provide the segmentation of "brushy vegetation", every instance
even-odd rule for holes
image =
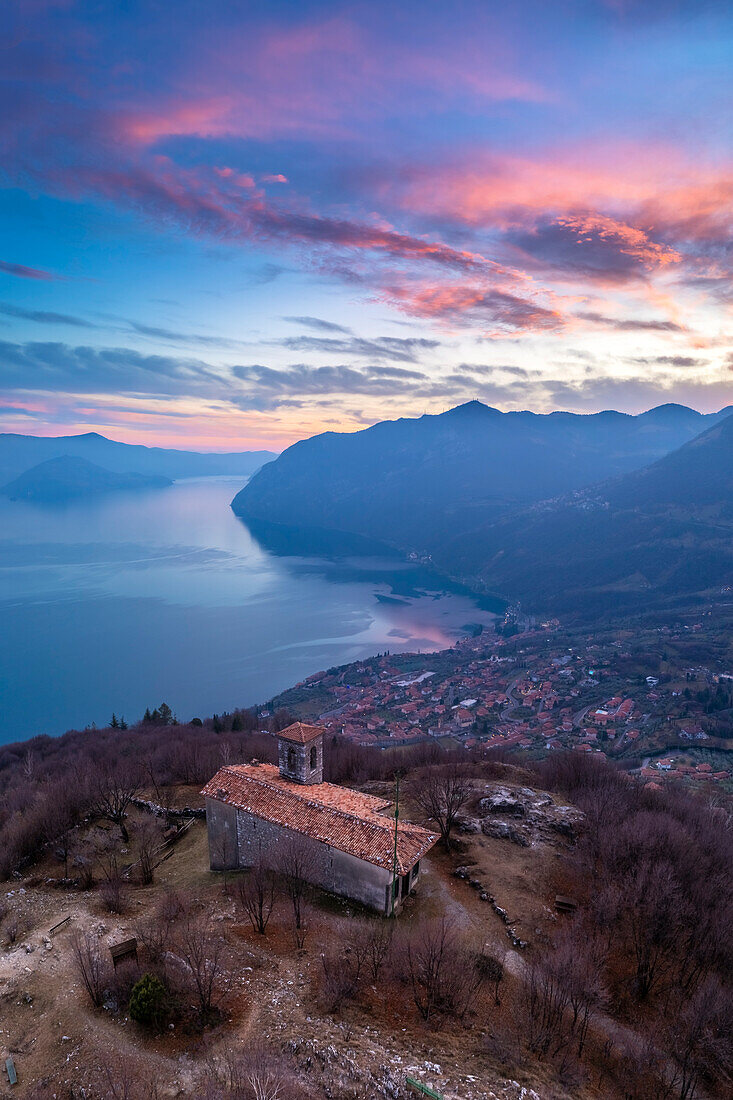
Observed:
[[[570,1088],[593,1082],[607,1094],[631,1100],[688,1100],[725,1095],[733,1083],[733,1059],[729,1023],[733,1015],[733,878],[733,816],[722,795],[714,799],[669,785],[653,791],[604,761],[576,753],[557,753],[538,763],[511,756],[511,769],[523,782],[558,794],[584,811],[584,824],[568,854],[559,862],[552,888],[575,899],[576,915],[559,919],[552,939],[540,939],[511,965],[440,917],[396,923],[364,918],[337,919],[313,981],[313,1000],[330,1016],[368,1008],[374,987],[385,1003],[401,1004],[417,1027],[481,1028],[488,1055],[508,1067],[540,1062]],[[153,821],[130,825],[128,812],[141,792],[167,807],[174,787],[204,783],[225,762],[254,758],[274,761],[276,743],[270,734],[291,721],[289,713],[278,711],[263,731],[254,712],[244,711],[194,725],[160,726],[147,720],[132,728],[91,731],[7,746],[0,753],[0,870],[7,877],[45,851],[54,855],[68,880],[86,888],[98,881],[100,903],[114,913],[125,911],[128,889],[117,864],[130,830],[138,854],[137,881],[150,884],[160,829]],[[112,971],[95,938],[78,932],[73,947],[77,973],[94,1007],[112,1000],[145,1026],[157,1027],[192,1011],[199,1029],[221,1020],[220,984],[225,963],[226,942],[196,898],[167,892],[154,911],[136,925],[139,959]],[[326,757],[326,778],[338,782],[391,781],[399,766],[407,799],[442,835],[444,859],[460,858],[460,821],[475,783],[505,775],[501,756],[444,752],[432,743],[394,755],[333,740]],[[312,901],[302,849],[294,842],[266,855],[252,870],[227,885],[244,920],[265,943],[272,912],[287,913],[296,950],[307,951]],[[292,1082],[279,1053],[261,1049],[248,1060],[212,1068],[210,1096],[255,1095],[253,1082],[273,1076],[286,1094]],[[235,1078],[244,1082],[240,1093],[226,1083]],[[19,932],[6,928],[8,942]]]

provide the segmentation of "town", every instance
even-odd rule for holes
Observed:
[[[677,623],[591,632],[564,628],[556,618],[538,624],[510,611],[496,629],[458,640],[450,650],[430,654],[384,655],[313,675],[269,704],[319,722],[330,734],[364,745],[385,749],[422,743],[432,739],[447,747],[523,750],[533,756],[570,749],[612,758],[654,785],[671,779],[730,785],[732,770],[725,760],[732,733],[728,709],[733,705],[733,675],[724,644],[726,605],[709,608],[702,617],[684,616]],[[272,711],[262,708],[258,716],[265,721]]]

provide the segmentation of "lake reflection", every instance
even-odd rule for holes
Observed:
[[[323,559],[279,555],[268,550],[228,508],[241,485],[239,478],[180,481],[171,488],[126,494],[53,507],[0,501],[0,742],[91,724],[106,724],[113,710],[134,722],[147,707],[166,700],[182,719],[260,702],[315,671],[382,651],[433,650],[450,645],[471,624],[487,624],[493,617],[465,594],[432,591],[438,582],[423,571],[391,559]]]

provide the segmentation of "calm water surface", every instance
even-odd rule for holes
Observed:
[[[107,721],[113,711],[134,722],[146,708],[166,700],[182,720],[260,702],[316,671],[382,651],[431,650],[447,647],[473,624],[487,624],[493,616],[464,595],[442,591],[416,567],[379,559],[334,561],[275,556],[258,543],[228,507],[242,480],[209,479],[178,482],[171,488],[111,496],[58,507],[0,501],[0,743]]]

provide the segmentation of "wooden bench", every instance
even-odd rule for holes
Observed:
[[[5,1069],[7,1074],[9,1086],[13,1086],[17,1084],[17,1075],[13,1059],[10,1055],[5,1062]]]
[[[558,912],[569,913],[574,913],[577,909],[577,902],[573,899],[566,896],[557,895],[555,899],[555,907]]]
[[[406,1084],[414,1091],[416,1091],[422,1095],[431,1098],[431,1100],[443,1100],[443,1095],[430,1087],[407,1075],[406,1080]]]
[[[134,937],[114,945],[110,945],[110,952],[114,968],[116,968],[118,964],[126,958],[133,957],[137,960],[137,939]]]

